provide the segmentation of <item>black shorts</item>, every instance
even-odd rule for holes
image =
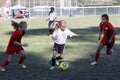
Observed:
[[[54,46],[53,51],[55,51],[59,53],[60,54],[64,54],[65,46],[65,44],[60,44],[54,43]]]
[[[54,21],[49,21],[48,26],[49,27],[53,27],[54,23]]]

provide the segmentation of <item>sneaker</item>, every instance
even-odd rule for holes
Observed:
[[[111,55],[112,57],[113,51],[114,50],[111,50],[109,55]]]
[[[54,70],[55,68],[55,66],[51,66],[50,69],[50,70]]]
[[[91,66],[93,66],[97,64],[97,62],[95,61],[91,63]]]
[[[60,64],[58,60],[56,60],[56,65],[59,66],[59,64]]]
[[[26,65],[22,64],[18,64],[21,68],[25,69],[26,67]]]
[[[0,66],[0,71],[4,72],[5,70],[5,68]]]

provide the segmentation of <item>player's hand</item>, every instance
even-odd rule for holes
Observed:
[[[26,43],[22,44],[23,47],[27,47],[30,46]]]
[[[99,42],[101,38],[99,36],[98,40]]]
[[[110,39],[109,42],[110,44],[112,41],[112,39]]]
[[[83,37],[83,35],[82,34],[78,34],[79,37]]]

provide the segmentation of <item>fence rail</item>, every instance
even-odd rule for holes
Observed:
[[[102,7],[61,7],[63,8],[57,7],[55,8],[57,16],[60,17],[62,17],[67,16],[65,17],[70,16],[91,16],[89,15],[93,16],[100,15],[105,13],[111,15],[120,15],[120,6],[104,6]],[[41,8],[43,9],[39,8],[37,10],[33,8],[30,8],[30,16],[33,17],[47,17],[49,12],[49,8]]]

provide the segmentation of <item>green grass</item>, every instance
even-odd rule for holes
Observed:
[[[85,35],[82,38],[78,37],[68,38],[68,40],[66,46],[66,54],[65,61],[68,61],[69,65],[70,65],[69,70],[64,72],[62,71],[58,68],[56,70],[52,71],[49,70],[49,66],[48,62],[50,59],[52,55],[53,42],[51,38],[52,37],[48,37],[47,22],[45,22],[45,18],[40,19],[23,19],[28,22],[28,30],[22,41],[23,42],[27,42],[30,46],[24,49],[27,51],[27,58],[25,62],[26,66],[27,64],[27,69],[22,69],[16,65],[17,62],[20,56],[21,55],[15,55],[13,60],[10,65],[9,64],[6,68],[6,72],[0,72],[0,80],[119,80],[120,70],[120,58],[119,60],[120,54],[119,56],[120,48],[120,42],[119,44],[120,38],[120,19],[119,21],[120,16],[110,16],[110,20],[113,24],[115,27],[117,32],[116,39],[116,44],[115,44],[113,57],[111,59],[106,56],[108,55],[105,55],[105,47],[102,51],[99,64],[96,66],[90,66],[90,62],[93,61],[93,57],[96,51],[98,44],[98,40],[97,42],[99,28],[98,27],[100,21],[100,17],[98,16],[88,16],[84,17],[79,17],[63,18],[59,18],[67,21],[67,27],[71,29],[74,32]],[[10,25],[10,20],[6,20],[4,21],[0,21],[0,64],[4,63],[3,62],[7,57],[4,53],[11,34],[14,30],[13,29]],[[19,20],[15,20],[17,21],[21,21],[21,19]]]

